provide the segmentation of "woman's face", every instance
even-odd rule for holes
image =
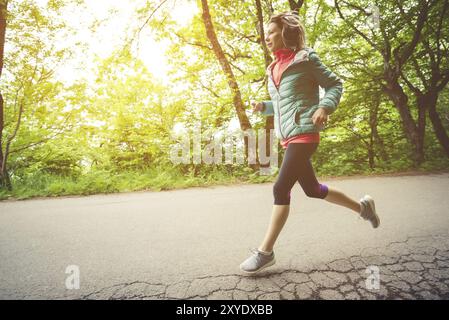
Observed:
[[[281,48],[285,48],[285,46],[282,40],[281,31],[282,33],[282,31],[277,24],[272,22],[268,26],[267,35],[265,39],[267,46],[270,50],[272,52],[273,52]]]

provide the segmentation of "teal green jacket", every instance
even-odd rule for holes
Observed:
[[[261,114],[268,115],[274,115],[274,125],[277,139],[285,139],[299,134],[323,131],[324,127],[314,125],[312,119],[314,113],[319,107],[323,107],[329,115],[334,112],[340,100],[343,89],[343,81],[325,66],[321,61],[317,53],[311,48],[305,48],[297,53],[292,61],[286,68],[281,77],[279,88],[276,87],[272,78],[272,74],[271,69],[275,62],[269,65],[266,71],[268,75],[268,90],[271,100],[267,101],[263,101],[264,108]],[[325,93],[320,101],[319,92],[319,86],[324,87]]]

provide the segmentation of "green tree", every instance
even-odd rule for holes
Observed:
[[[61,97],[62,83],[54,80],[54,70],[61,65],[70,54],[70,49],[66,48],[61,49],[57,42],[61,30],[67,30],[65,22],[58,16],[63,8],[71,2],[50,0],[44,8],[32,1],[2,1],[2,34],[4,34],[5,53],[3,58],[5,72],[0,87],[2,94],[0,113],[1,117],[0,125],[1,155],[0,185],[11,190],[12,186],[10,181],[8,167],[8,159],[12,153],[18,153],[41,144],[70,129],[67,122],[72,115],[64,111],[66,104]]]
[[[407,138],[413,146],[414,163],[419,164],[424,161],[424,138],[426,130],[426,113],[430,105],[435,105],[439,93],[448,82],[447,63],[445,59],[435,59],[434,64],[427,67],[416,65],[418,57],[423,58],[421,46],[426,47],[428,42],[427,55],[431,60],[433,55],[442,57],[445,52],[441,49],[435,49],[435,45],[439,43],[446,47],[445,40],[441,37],[446,28],[442,24],[446,5],[440,0],[429,1],[423,0],[408,2],[398,0],[374,2],[375,7],[365,8],[363,2],[359,1],[346,2],[335,0],[335,7],[340,17],[348,28],[340,27],[339,32],[345,34],[345,38],[350,39],[353,33],[359,36],[381,59],[374,68],[375,73],[374,78],[381,83],[383,92],[389,97],[400,114],[402,126]],[[433,83],[432,87],[422,91],[407,78],[413,75],[406,72],[410,70],[409,65],[416,69],[411,72],[416,73],[415,80],[422,80],[426,83]],[[438,123],[436,111],[433,111],[435,125],[439,140],[446,150],[444,133]],[[366,55],[360,52],[360,47],[351,47],[354,55]],[[376,10],[379,15],[373,26],[368,23],[369,19],[375,18]],[[427,29],[434,30],[433,37],[426,37]],[[431,71],[426,76],[424,68],[432,69],[436,71],[433,76]],[[412,93],[408,90],[407,86],[412,89],[416,97],[414,103],[411,97]],[[417,112],[416,121],[413,115]],[[355,44],[354,40],[348,42]],[[433,106],[429,109],[436,110]]]

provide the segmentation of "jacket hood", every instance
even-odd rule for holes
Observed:
[[[292,64],[298,63],[309,60],[309,54],[314,51],[313,50],[312,48],[307,48],[302,49],[296,53],[295,57],[294,58],[291,63]],[[271,74],[271,69],[273,66],[277,61],[276,59],[267,67],[266,72],[266,74],[270,76]]]

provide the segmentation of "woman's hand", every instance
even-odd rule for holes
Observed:
[[[319,107],[314,113],[312,117],[312,122],[313,120],[314,125],[319,126],[319,125],[323,125],[327,122],[328,118],[327,112],[326,111],[323,107]]]
[[[264,107],[263,103],[261,102],[253,102],[255,101],[251,102],[252,107],[253,107],[252,111],[253,113],[259,111],[263,111]]]

